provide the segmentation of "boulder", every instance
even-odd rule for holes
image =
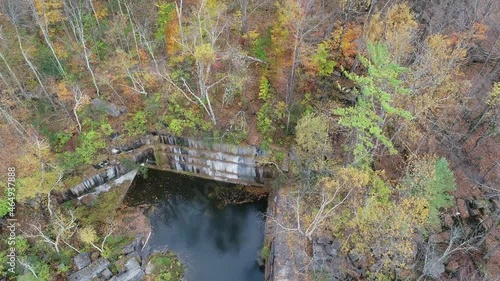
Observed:
[[[89,253],[85,252],[86,253],[81,253],[74,257],[74,261],[75,267],[77,271],[82,269],[88,266],[91,262],[90,256]]]
[[[80,197],[80,202],[87,206],[89,206],[93,205],[94,201],[96,198],[96,196],[95,195],[91,193],[92,194],[87,194]]]
[[[348,256],[348,257],[352,263],[353,263],[357,262],[360,259],[359,256],[353,253],[349,253]]]
[[[326,245],[331,243],[331,240],[325,237],[320,237],[317,239],[317,243],[320,244]]]
[[[458,199],[457,200],[457,204],[458,212],[459,212],[461,217],[465,219],[468,218],[469,218],[469,213],[467,204],[465,200],[460,198]]]
[[[426,264],[424,270],[425,275],[429,276],[435,279],[439,279],[441,275],[441,274],[445,272],[445,267],[443,263],[439,260],[440,259],[432,255],[426,262]]]
[[[141,281],[145,275],[144,271],[141,270],[143,269],[138,268],[133,270],[132,270],[125,273],[121,275],[116,278],[117,281]]]
[[[100,278],[104,280],[108,280],[112,278],[113,276],[112,272],[107,268],[103,270],[99,275]]]
[[[135,257],[131,257],[125,264],[126,272],[122,274],[115,279],[118,281],[141,281],[145,274],[140,265]]]
[[[477,205],[474,201],[468,200],[466,200],[467,207],[468,213],[469,211],[469,216],[473,217],[476,216],[480,215],[480,213],[478,209],[477,210]]]
[[[326,253],[329,255],[333,257],[337,256],[338,252],[337,254],[337,249],[332,245],[326,245],[325,248]]]
[[[114,263],[116,269],[118,273],[119,274],[120,274],[126,271],[125,265],[128,259],[128,257],[124,256],[115,262]]]
[[[446,267],[446,271],[451,272],[455,272],[460,268],[460,264],[455,260],[453,260],[449,262]]]
[[[126,262],[125,267],[127,271],[133,270],[141,267],[136,258],[137,257],[132,257]]]
[[[95,108],[99,110],[104,110],[109,116],[116,117],[120,116],[122,114],[127,112],[126,108],[124,107],[118,107],[117,105],[103,101],[97,98],[96,98],[91,101],[91,102],[94,107]]]
[[[438,244],[442,244],[446,245],[449,243],[450,239],[450,233],[449,231],[445,231],[438,234],[434,234],[430,235],[429,240],[430,243]]]
[[[341,246],[341,244],[339,240],[338,239],[334,239],[332,242],[332,245],[331,245],[333,249],[334,249],[338,252],[340,250]]]
[[[134,242],[128,245],[123,248],[122,253],[123,255],[127,255],[135,251],[135,247],[136,245],[135,240]]]
[[[454,221],[452,217],[450,216],[452,215],[446,214],[444,218],[444,226],[448,229],[452,229],[450,228],[454,225]]]
[[[74,273],[69,276],[68,279],[70,281],[89,281],[93,280],[93,278],[97,277],[99,273],[100,273],[104,270],[110,265],[109,261],[103,258],[99,258],[81,270]]]
[[[118,132],[114,132],[110,134],[109,137],[110,140],[113,141],[119,138],[120,137],[120,133]]]
[[[149,262],[148,263],[145,268],[145,273],[148,274],[148,275],[153,273],[154,269],[154,265],[151,261]]]

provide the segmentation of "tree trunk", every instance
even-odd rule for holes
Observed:
[[[33,10],[33,14],[37,23],[39,27],[42,32],[44,39],[52,53],[52,54],[55,59],[57,63],[58,69],[62,76],[65,78],[66,74],[58,57],[54,49],[50,38],[48,33],[47,24],[45,5],[45,1],[42,1],[43,15],[44,20],[42,25],[41,20],[38,15],[37,11],[34,5],[34,0],[30,0],[30,4]]]
[[[56,106],[54,102],[46,90],[36,68],[31,61],[27,55],[23,47],[20,35],[17,26],[13,26],[15,27],[16,34],[18,41],[19,46],[24,59],[34,74],[37,80],[38,81],[43,92],[47,97],[54,109]]]
[[[25,94],[26,93],[24,88],[11,68],[10,65],[5,58],[1,52],[0,53],[0,57],[3,61],[7,68],[7,69],[17,85],[23,94]]]

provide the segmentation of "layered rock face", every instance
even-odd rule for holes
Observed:
[[[158,144],[154,147],[156,163],[160,169],[170,169],[183,172],[195,173],[201,176],[220,181],[245,185],[262,185],[268,179],[272,177],[270,169],[258,165],[258,157],[267,155],[266,153],[258,148],[253,146],[241,146],[228,144],[212,143],[189,139],[164,135],[158,135]]]
[[[259,157],[266,156],[266,152],[254,146],[225,144],[210,142],[155,133],[143,137],[129,144],[116,147],[109,149],[112,155],[130,154],[129,158],[133,163],[151,166],[161,170],[173,171],[193,174],[200,177],[241,185],[256,186],[262,186],[273,177],[271,168],[259,165]],[[123,165],[118,161],[116,155],[105,161],[106,165],[93,165],[93,166],[106,169],[84,180],[79,184],[60,194],[58,201],[63,202],[79,197],[95,190],[109,181],[113,180],[129,172],[133,167]]]

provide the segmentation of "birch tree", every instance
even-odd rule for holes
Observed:
[[[368,68],[368,76],[360,76],[354,73],[345,72],[346,76],[359,86],[358,96],[356,105],[352,107],[335,109],[334,113],[340,116],[339,120],[339,124],[352,129],[353,141],[350,148],[354,156],[353,163],[360,166],[366,166],[370,164],[377,150],[381,145],[387,148],[390,154],[397,153],[390,139],[385,130],[389,120],[394,117],[401,117],[405,119],[411,119],[412,115],[407,111],[401,108],[394,106],[393,100],[399,95],[410,93],[403,85],[400,79],[401,74],[407,72],[407,69],[396,64],[389,58],[389,53],[387,47],[381,44],[368,45],[370,55],[370,59],[360,57],[360,60],[364,66]]]
[[[114,230],[114,224],[110,224],[107,228],[108,228],[104,237],[102,240],[100,247],[99,246],[95,244],[99,239],[94,228],[92,226],[88,226],[83,228],[79,230],[79,239],[86,244],[90,245],[96,249],[102,254],[105,250],[105,243],[107,239],[111,236]]]
[[[64,9],[72,30],[74,36],[81,46],[83,50],[83,55],[86,67],[92,79],[93,84],[96,90],[96,93],[99,97],[100,91],[93,68],[91,65],[90,60],[92,55],[91,51],[88,46],[87,40],[87,36],[85,33],[85,29],[83,17],[84,13],[84,8],[79,1],[66,0]]]
[[[19,48],[20,48],[22,55],[25,61],[35,76],[39,84],[42,91],[45,95],[51,104],[54,108],[57,106],[47,91],[45,86],[42,80],[42,78],[37,68],[32,61],[28,53],[24,47],[20,33],[18,27],[17,27],[14,22],[14,26],[17,38]]]
[[[194,69],[192,78],[183,75],[176,81],[170,77],[166,77],[169,82],[187,98],[190,102],[195,103],[202,107],[209,117],[213,124],[217,124],[217,119],[213,108],[212,101],[213,88],[226,79],[226,75],[218,79],[214,75],[212,67],[216,60],[217,54],[219,50],[218,42],[220,37],[228,25],[227,10],[226,4],[221,1],[215,0],[200,0],[191,11],[187,12],[188,16],[184,17],[184,11],[182,7],[182,0],[176,7],[176,11],[180,26],[179,31],[180,39],[183,55],[191,57],[194,61]]]
[[[357,200],[370,179],[369,174],[363,171],[352,168],[341,168],[330,177],[323,177],[316,186],[315,193],[305,194],[300,191],[295,191],[289,196],[287,204],[289,210],[288,215],[289,219],[286,225],[271,218],[273,222],[277,224],[279,228],[285,231],[292,231],[297,232],[304,236],[311,241],[312,239],[322,227],[330,224],[333,217],[338,216],[345,204],[351,204]]]
[[[39,220],[32,221],[29,224],[31,231],[27,232],[23,231],[24,235],[29,238],[38,239],[52,247],[56,253],[60,252],[62,247],[65,245],[79,254],[80,251],[70,244],[70,240],[78,229],[77,219],[75,215],[74,211],[70,210],[66,212],[54,209],[49,203],[46,207],[48,208],[50,217],[48,223],[45,223]]]
[[[34,18],[41,31],[45,41],[51,52],[57,64],[58,70],[63,77],[65,77],[66,73],[57,54],[55,50],[51,39],[49,35],[49,23],[60,23],[63,17],[62,13],[62,9],[63,3],[59,1],[55,0],[29,0],[29,4],[32,10]],[[50,13],[51,18],[48,18],[48,13]],[[46,1],[49,2],[47,6]]]
[[[10,76],[13,80],[23,95],[26,95],[26,92],[23,86],[18,78],[16,74],[11,67],[10,64],[5,57],[1,51],[0,52],[0,58],[4,64]],[[4,40],[6,39],[2,38],[2,34],[0,32],[0,40]]]
[[[290,107],[293,101],[293,96],[296,84],[297,71],[301,60],[302,51],[306,37],[318,28],[331,14],[325,11],[320,11],[321,8],[320,1],[314,0],[285,0],[283,3],[277,2],[276,6],[277,8],[278,18],[272,30],[272,34],[273,44],[278,53],[277,56],[282,56],[287,57],[289,52],[289,57],[277,62],[277,64],[283,64],[287,69],[282,74],[279,70],[277,74],[279,80],[281,75],[285,75],[286,83],[284,90],[285,92],[285,101],[288,108],[287,128],[290,121]],[[292,41],[291,45],[289,40]]]

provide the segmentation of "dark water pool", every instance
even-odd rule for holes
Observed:
[[[137,177],[125,200],[126,205],[154,204],[155,208],[150,217],[153,232],[148,243],[154,248],[159,248],[167,244],[169,250],[176,252],[186,267],[186,277],[188,281],[264,281],[264,272],[259,269],[256,259],[263,243],[264,234],[264,213],[266,209],[266,200],[239,205],[225,205],[213,195],[215,189],[235,187],[230,185],[188,176],[156,170],[149,170],[147,179]]]

